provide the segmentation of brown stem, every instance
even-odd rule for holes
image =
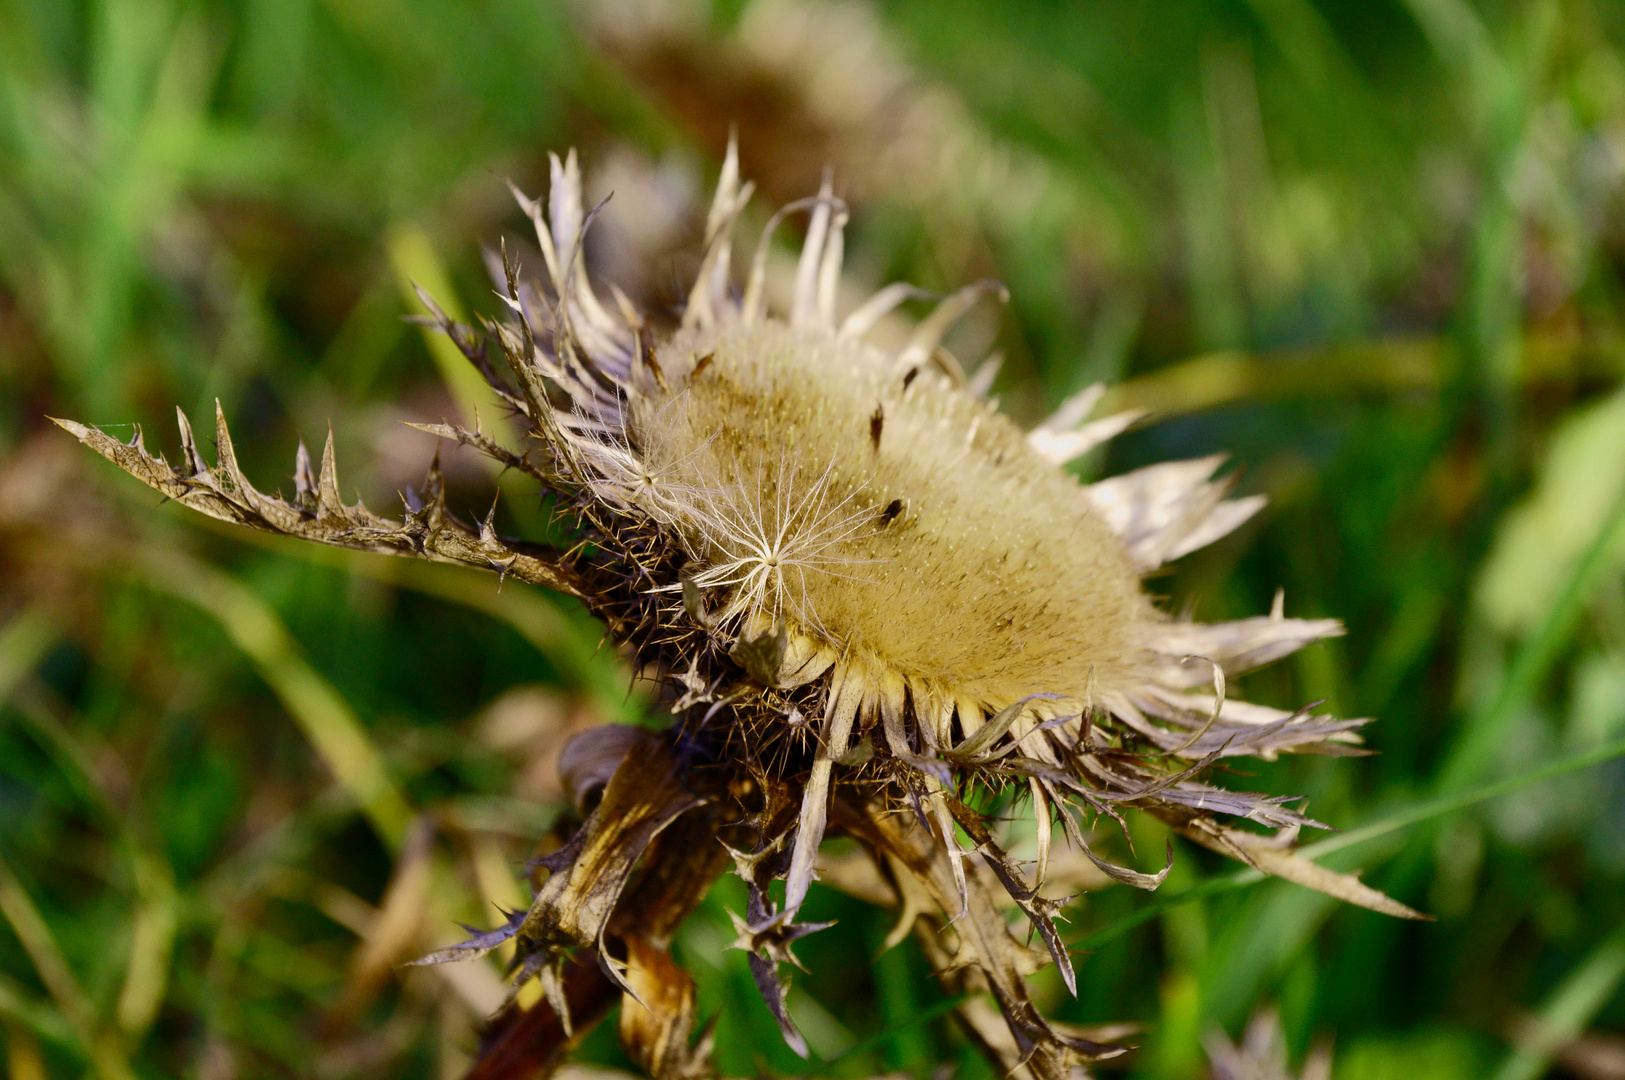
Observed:
[[[536,1080],[551,1075],[564,1061],[569,1051],[599,1022],[619,995],[619,991],[600,967],[593,951],[583,950],[564,967],[562,982],[574,1029],[568,1035],[555,1012],[543,998],[527,1009],[512,1001],[497,1013],[487,1025],[479,1056],[464,1080]]]

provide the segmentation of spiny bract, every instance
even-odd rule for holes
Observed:
[[[1083,486],[1062,466],[1125,429],[1137,414],[1087,421],[1104,390],[1081,392],[1028,433],[983,402],[994,366],[967,377],[939,339],[993,284],[977,282],[942,301],[896,352],[874,346],[866,334],[917,289],[893,284],[845,315],[836,310],[847,211],[828,186],[770,220],[737,293],[731,275],[731,227],[750,196],[731,146],[707,222],[703,260],[678,328],[656,333],[618,290],[606,302],[590,283],[581,247],[588,224],[575,157],[554,161],[548,206],[514,192],[536,225],[547,288],[522,281],[504,253],[499,283],[512,317],[479,333],[434,316],[529,429],[535,445],[517,454],[476,428],[422,425],[536,478],[579,538],[563,550],[502,538],[487,520],[465,525],[447,511],[437,471],[396,522],[340,501],[330,439],[318,472],[300,447],[292,503],[257,492],[238,468],[223,418],[217,415],[218,465],[205,465],[182,416],[182,467],[77,423],[61,422],[92,447],[175,500],[218,518],[329,543],[481,566],[581,597],[664,688],[677,723],[661,737],[607,728],[579,737],[567,771],[578,795],[602,794],[529,908],[500,928],[425,958],[428,963],[474,956],[515,939],[521,980],[539,973],[554,1011],[568,1020],[566,957],[586,945],[639,1011],[623,1012],[623,1034],[636,1059],[659,1077],[706,1073],[705,1041],[691,1048],[693,993],[666,993],[683,975],[663,955],[670,931],[731,859],[749,889],[739,940],[790,1045],[806,1050],[786,1011],[777,966],[811,926],[796,923],[826,831],[854,838],[880,876],[871,893],[892,896],[950,987],[991,992],[998,1011],[966,998],[960,1017],[1007,1067],[1060,1078],[1116,1048],[1042,1019],[1022,987],[1036,960],[1002,918],[995,889],[1037,929],[1070,988],[1075,975],[1043,886],[1056,821],[1083,855],[1116,881],[1153,889],[1165,876],[1112,865],[1092,852],[1085,826],[1145,808],[1191,839],[1283,877],[1397,916],[1417,913],[1362,885],[1290,854],[1297,828],[1315,824],[1281,798],[1216,788],[1197,778],[1217,758],[1286,752],[1355,753],[1359,722],[1245,703],[1225,694],[1226,680],[1342,630],[1337,622],[1270,615],[1212,626],[1167,617],[1143,595],[1141,576],[1229,532],[1260,508],[1261,498],[1227,500],[1217,457],[1164,464]],[[771,234],[787,211],[811,212],[787,313],[768,313],[764,286]],[[1003,851],[991,823],[1018,792],[1031,799],[1037,863],[1026,868]],[[1221,823],[1225,815],[1283,831],[1272,837]],[[491,362],[495,343],[515,381],[510,384]]]

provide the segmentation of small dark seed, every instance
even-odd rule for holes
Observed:
[[[715,355],[714,351],[706,354],[698,360],[690,375],[691,380],[696,379],[707,366],[714,360]]]
[[[655,356],[655,350],[651,345],[643,350],[643,358],[645,363],[654,375],[657,382],[663,390],[668,389],[662,370]]]
[[[903,501],[900,499],[894,499],[886,506],[881,515],[881,523],[883,526],[889,524],[899,516],[903,509]]]
[[[878,451],[884,422],[884,414],[882,405],[878,403],[870,419],[870,430],[871,440],[875,451]]]

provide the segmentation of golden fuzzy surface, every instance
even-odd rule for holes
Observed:
[[[1080,483],[1029,448],[1023,431],[928,364],[909,374],[873,345],[769,321],[749,326],[730,320],[715,328],[680,333],[656,352],[656,365],[631,396],[627,435],[649,481],[636,500],[678,530],[698,564],[695,576],[711,609],[738,625],[764,626],[779,619],[859,663],[887,668],[916,687],[996,709],[1033,692],[1054,693],[1086,703],[1133,678],[1144,636],[1157,618],[1118,539],[1090,508]]]

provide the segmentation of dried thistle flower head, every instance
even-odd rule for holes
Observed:
[[[1131,686],[1155,612],[1143,597],[1126,549],[1071,478],[1029,444],[1023,432],[927,362],[923,349],[895,357],[826,323],[801,329],[749,316],[682,332],[656,352],[666,381],[636,379],[625,431],[652,483],[631,495],[636,506],[676,531],[701,568],[692,578],[697,587],[726,596],[717,618],[724,628],[756,637],[784,624],[793,654],[819,658],[780,679],[804,682],[833,666],[837,683],[854,682],[853,712],[867,685],[896,682],[924,701],[968,699],[995,712],[1042,687],[1079,705],[1093,705],[1103,689]],[[952,738],[939,713],[932,735]]]
[[[943,300],[899,351],[871,345],[866,332],[917,290],[893,284],[850,313],[836,311],[847,210],[828,187],[775,216],[734,292],[730,229],[750,195],[731,147],[707,222],[705,255],[678,329],[658,335],[613,286],[607,299],[591,284],[580,248],[588,225],[575,156],[555,161],[547,206],[515,192],[536,225],[547,281],[526,284],[505,258],[501,288],[512,311],[481,334],[436,318],[528,427],[534,444],[521,454],[456,425],[423,426],[535,477],[579,536],[559,551],[499,537],[487,521],[463,525],[447,511],[436,471],[397,522],[340,502],[330,440],[318,472],[300,447],[292,503],[257,492],[239,470],[223,420],[217,417],[218,465],[203,463],[183,416],[181,468],[77,423],[61,423],[98,451],[175,500],[217,517],[313,540],[483,566],[580,597],[664,684],[675,724],[661,736],[610,729],[581,736],[565,778],[581,804],[601,792],[579,835],[543,864],[553,871],[528,911],[426,961],[474,956],[517,938],[521,980],[539,974],[554,1012],[569,1024],[573,949],[596,948],[601,973],[627,996],[621,1031],[636,1059],[655,1075],[702,1075],[709,1067],[705,1041],[691,1047],[693,986],[663,951],[671,930],[730,862],[750,888],[738,939],[789,1042],[806,1051],[786,1011],[778,966],[812,926],[797,922],[822,839],[833,830],[857,840],[882,876],[869,894],[891,898],[951,986],[992,992],[961,1007],[961,1020],[1005,1066],[1058,1077],[1122,1048],[1042,1019],[1026,997],[1022,978],[1044,961],[1007,927],[1000,905],[1019,907],[1072,988],[1073,968],[1042,887],[1057,821],[1072,844],[1117,882],[1154,889],[1165,876],[1112,865],[1091,851],[1084,826],[1145,808],[1188,837],[1266,871],[1394,915],[1417,914],[1361,884],[1290,854],[1298,828],[1316,825],[1282,798],[1220,789],[1199,778],[1219,758],[1288,752],[1355,753],[1360,722],[1245,703],[1225,694],[1227,679],[1338,632],[1338,622],[1267,616],[1208,626],[1161,614],[1141,590],[1141,576],[1234,530],[1263,500],[1227,500],[1217,458],[1168,463],[1083,486],[1062,466],[1127,427],[1134,414],[1087,420],[1103,390],[1087,389],[1028,433],[983,401],[991,368],[968,380],[939,339],[993,284],[976,283]],[[767,311],[764,268],[773,227],[788,210],[811,212],[788,313]],[[1002,850],[983,807],[1027,799],[1037,828],[1037,864],[1024,868]],[[1229,816],[1279,831],[1269,836],[1224,823]],[[496,344],[514,381],[500,376],[487,349]]]

